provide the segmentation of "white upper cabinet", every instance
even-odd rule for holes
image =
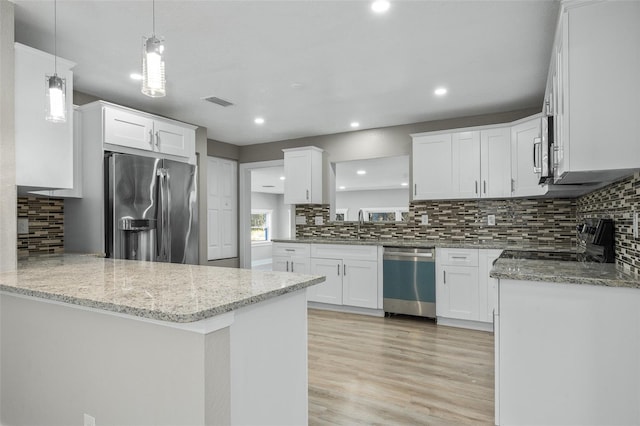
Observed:
[[[551,100],[556,107],[553,113],[557,130],[555,143],[556,153],[556,182],[561,184],[607,181],[623,176],[640,167],[640,77],[640,45],[640,1],[608,1],[570,4],[563,8],[553,51],[546,99]]]
[[[416,136],[413,138],[412,153],[413,182],[414,187],[413,200],[428,199],[439,199],[448,198],[453,191],[452,164],[452,139],[451,134],[439,134],[437,135],[426,135]]]
[[[481,197],[496,198],[500,197],[502,198],[511,196],[511,169],[510,146],[510,129],[507,127],[503,128],[491,129],[481,131],[481,152],[480,156],[481,160],[480,170],[481,192]]]
[[[103,143],[178,157],[189,158],[195,160],[195,127],[193,126],[110,104],[101,102],[103,109]]]
[[[539,185],[539,176],[534,170],[534,144],[541,141],[541,118],[537,117],[523,122],[522,122],[511,127],[511,164],[512,196],[518,197],[544,195],[547,191],[547,185]]]
[[[73,100],[73,74],[71,70],[75,64],[61,58],[57,57],[57,74],[66,80],[66,123],[53,123],[45,120],[45,75],[54,75],[54,56],[44,52],[16,43],[15,48],[15,138],[16,160],[16,185],[30,189],[72,189],[74,182],[74,141],[73,137],[74,119],[72,104]]]
[[[284,204],[321,204],[323,201],[323,150],[315,147],[303,147],[303,148],[284,149],[284,171],[285,175],[284,190]]]
[[[493,198],[510,196],[510,175],[511,171],[510,156],[510,137],[509,128],[484,128],[480,130],[473,130],[451,133],[425,134],[413,135],[412,155],[413,165],[414,200]]]

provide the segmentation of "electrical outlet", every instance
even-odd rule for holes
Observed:
[[[487,225],[490,226],[495,226],[496,224],[495,215],[488,215],[487,218]]]
[[[94,417],[90,415],[85,413],[84,416],[84,426],[96,426],[95,419]]]
[[[421,216],[421,225],[429,225],[428,214],[424,214],[422,215]]]
[[[324,220],[322,216],[316,216],[315,219],[315,225],[322,225],[324,224]]]
[[[18,218],[17,221],[17,234],[28,234],[29,232],[28,227],[29,229],[29,223],[28,218]]]
[[[295,224],[298,225],[305,225],[307,224],[306,217],[302,215],[298,215],[300,216],[295,216]]]

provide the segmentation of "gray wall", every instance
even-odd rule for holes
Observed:
[[[240,147],[236,145],[231,144],[210,139],[207,139],[207,155],[210,156],[218,157],[227,159],[238,160],[240,155]]]
[[[6,0],[0,0],[0,91],[1,95],[0,100],[0,271],[16,269],[17,255],[17,202],[15,152],[14,99],[14,4]]]
[[[279,141],[270,143],[241,146],[240,150],[239,163],[284,159],[282,149],[305,146],[314,146],[324,149],[328,154],[328,161],[333,162],[382,157],[411,154],[411,139],[410,134],[431,131],[443,130],[474,126],[508,123],[540,112],[538,107],[521,110],[501,113],[432,121],[373,129]]]

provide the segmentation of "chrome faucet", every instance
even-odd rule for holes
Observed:
[[[361,208],[358,212],[358,216],[357,233],[357,238],[359,241],[360,237],[360,231],[363,224],[364,226],[364,213],[362,209]]]

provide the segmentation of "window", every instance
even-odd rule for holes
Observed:
[[[365,219],[374,222],[393,222],[408,221],[408,207],[388,207],[386,208],[371,208],[363,209]]]
[[[271,221],[272,211],[268,210],[252,210],[251,217],[251,242],[265,242],[271,240]]]
[[[335,218],[336,221],[345,221],[347,217],[348,209],[336,209]]]

